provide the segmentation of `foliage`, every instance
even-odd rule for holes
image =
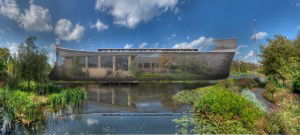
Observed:
[[[27,86],[29,90],[30,88],[30,82],[32,81],[41,82],[45,82],[47,79],[47,75],[48,75],[47,71],[48,63],[47,53],[43,50],[40,51],[36,46],[34,42],[37,38],[33,36],[31,36],[26,40],[26,44],[22,43],[18,48],[18,55],[16,59],[16,64],[17,76],[21,78],[19,79],[26,80],[27,82]]]
[[[296,102],[298,101],[292,100],[289,101],[286,100],[282,101],[279,107],[271,112],[268,116],[261,121],[259,128],[264,131],[261,131],[268,134],[299,134],[300,132],[300,126],[299,121],[300,123],[300,118],[299,114],[300,112],[300,108],[299,103]]]
[[[29,125],[33,122],[38,121],[43,119],[43,114],[41,110],[45,103],[42,99],[37,97],[35,94],[31,93],[24,92],[17,90],[11,90],[7,88],[3,89],[0,89],[0,93],[1,97],[0,98],[1,102],[1,106],[3,106],[13,114],[13,118],[16,119],[20,120],[23,124]]]
[[[300,93],[300,75],[294,79],[293,84],[293,92],[296,93]]]
[[[140,68],[139,67],[139,63],[135,61],[133,61],[129,67],[128,70],[136,77],[137,77],[142,73]]]
[[[80,58],[78,57],[76,57],[72,59],[71,67],[67,70],[67,75],[71,77],[74,77],[79,76],[83,73],[82,72],[80,65]]]
[[[187,92],[189,91],[182,92],[173,97],[173,99],[183,102],[192,102],[195,112],[195,116],[191,122],[195,126],[201,126],[195,129],[193,133],[215,133],[213,134],[222,133],[254,133],[255,130],[253,125],[261,118],[263,117],[265,113],[259,109],[256,105],[237,93],[229,90],[220,85],[209,86],[211,87],[200,88],[193,92]],[[196,92],[197,94],[193,93]]]
[[[261,63],[260,61],[261,67],[261,72],[267,76],[272,77],[276,79],[281,79],[284,81],[289,80],[293,80],[293,77],[299,73],[300,71],[300,48],[295,45],[295,42],[289,40],[285,37],[283,36],[276,36],[274,39],[268,40],[269,44],[261,48],[262,53],[260,57],[261,57]]]
[[[236,85],[240,87],[242,89],[248,88],[249,89],[256,87],[260,86],[259,85],[259,83],[257,79],[251,78],[241,78],[239,79],[235,79],[235,81],[234,81]]]
[[[217,86],[213,86],[204,88],[197,90],[201,93],[202,97],[197,100],[196,99],[195,106],[194,104],[197,113],[204,114],[220,115],[220,117],[221,117],[228,120],[233,119],[239,119],[245,125],[249,127],[251,127],[251,125],[255,123],[255,121],[263,115],[263,112],[251,102],[249,101],[245,98],[233,92],[227,90],[221,87],[216,85]]]
[[[275,113],[276,118],[279,120],[279,124],[281,128],[284,132],[286,134],[299,134],[300,132],[300,108],[299,103],[296,102],[298,101],[293,101],[291,102],[287,101],[283,101],[281,105],[281,109],[280,109],[276,112]]]
[[[264,106],[262,102],[259,101],[254,93],[248,89],[243,89],[241,93],[241,95],[242,95],[250,101],[252,102],[258,107],[265,112],[267,112],[267,110],[265,106]]]
[[[68,105],[74,106],[78,105],[84,101],[87,97],[86,91],[82,88],[76,88],[72,89],[67,89],[63,90],[59,93],[51,94],[49,97],[49,103],[52,110],[57,111],[61,108],[65,108]]]
[[[50,94],[48,97],[35,94],[36,93],[30,93],[25,91],[17,90],[19,89],[12,90],[7,87],[5,88],[1,88],[0,91],[0,107],[4,107],[12,115],[12,119],[16,121],[17,120],[21,122],[23,124],[30,125],[33,123],[42,121],[46,118],[45,117],[44,115],[48,108],[54,111],[59,111],[57,110],[62,109],[67,106],[74,106],[78,105],[83,102],[86,98],[86,93],[84,89],[80,88],[68,89],[64,89],[60,88],[57,93]],[[57,89],[51,85],[47,85],[53,88],[48,88],[51,89]],[[54,90],[51,91],[54,92]]]
[[[181,91],[177,93],[172,98],[175,102],[180,103],[186,103],[191,104],[200,96],[197,92],[193,91],[189,91],[186,90],[182,91]]]
[[[250,63],[242,61],[232,61],[231,66],[231,71],[236,72],[243,72],[243,73],[251,71],[256,71],[258,69],[258,65],[254,64],[255,63]]]
[[[249,89],[257,87],[260,87],[264,85],[259,78],[234,78],[236,79],[231,79],[221,80],[219,83],[222,87],[227,88],[229,90],[237,92],[241,91],[243,89]]]
[[[2,80],[6,79],[8,74],[7,72],[8,62],[10,58],[10,53],[8,49],[6,48],[0,48],[0,80]]]

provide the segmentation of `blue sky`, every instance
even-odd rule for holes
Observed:
[[[10,48],[13,52],[19,43],[24,41],[30,35],[34,35],[38,36],[38,40],[37,44],[42,48],[46,48],[51,49],[55,43],[63,47],[82,50],[90,50],[95,51],[99,48],[176,48],[202,48],[210,44],[213,39],[226,38],[236,38],[238,42],[238,52],[235,59],[240,59],[251,62],[253,54],[253,46],[251,39],[253,32],[251,25],[252,20],[256,20],[257,35],[258,43],[265,44],[267,39],[279,34],[284,35],[291,39],[295,38],[300,28],[300,0],[0,0],[0,46]]]

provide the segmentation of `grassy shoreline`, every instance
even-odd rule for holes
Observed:
[[[38,94],[32,91],[28,91],[20,89],[14,89],[7,87],[3,87],[5,88],[0,88],[0,106],[8,113],[10,117],[11,123],[20,122],[21,124],[29,126],[43,121],[46,119],[46,112],[56,112],[61,109],[63,109],[68,106],[75,106],[83,102],[87,97],[86,91],[82,88],[74,88],[72,89],[68,88],[66,89],[57,87],[57,88],[46,95],[42,94]]]

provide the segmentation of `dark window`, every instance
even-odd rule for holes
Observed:
[[[101,67],[104,68],[112,68],[112,63],[113,65],[112,60],[112,56],[110,55],[103,55],[105,56],[101,56]]]
[[[98,67],[98,56],[89,56],[88,59],[88,67],[90,68],[94,68]]]
[[[85,66],[85,56],[81,56],[79,57],[74,57],[74,59],[73,59],[76,64],[77,64],[77,58],[79,61],[79,66],[80,68],[84,68]]]
[[[121,70],[128,71],[128,56],[116,56],[117,70]]]
[[[144,68],[150,68],[150,63],[144,63]]]

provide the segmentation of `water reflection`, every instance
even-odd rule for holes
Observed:
[[[178,92],[184,89],[191,89],[207,85],[207,84],[173,84],[144,84],[136,86],[104,86],[92,84],[87,84],[89,85],[84,85],[88,93],[88,100],[83,106],[83,113],[117,113],[128,112],[151,113],[162,113],[183,112],[189,109],[189,106],[180,104],[175,104],[172,99],[172,96]]]
[[[81,105],[79,111],[74,111],[74,108],[68,108],[55,114],[48,114],[48,118],[42,128],[29,130],[23,127],[16,127],[12,134],[93,134],[150,134],[154,134],[158,133],[163,134],[173,134],[177,132],[176,124],[172,120],[181,118],[183,112],[191,109],[188,105],[180,104],[175,104],[172,99],[173,95],[182,90],[192,89],[205,86],[210,84],[142,84],[135,86],[107,86],[92,84],[68,84],[68,86],[74,87],[81,86],[87,89],[88,99],[85,103]]]

